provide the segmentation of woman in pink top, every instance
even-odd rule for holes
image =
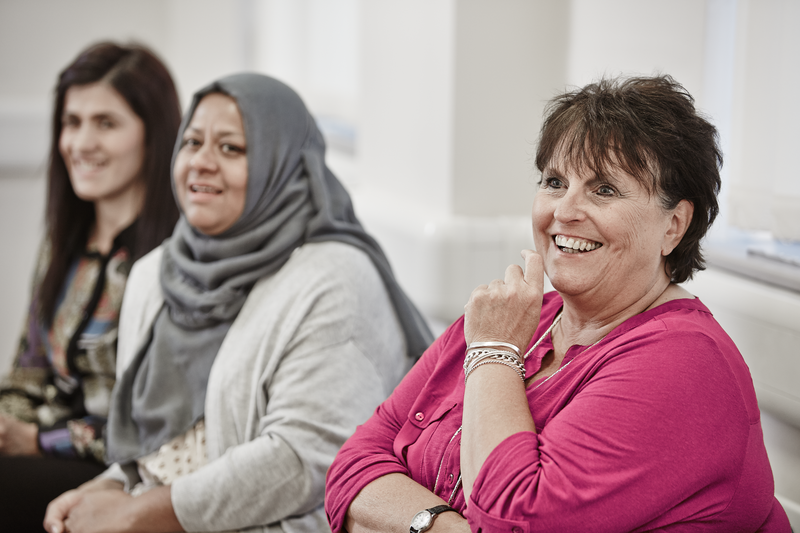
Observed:
[[[533,206],[534,251],[523,251],[525,267],[509,266],[504,278],[474,290],[464,315],[432,345],[391,396],[343,447],[328,474],[326,509],[333,532],[388,531],[470,531],[528,533],[539,531],[790,531],[788,519],[773,494],[773,478],[763,442],[758,407],[749,371],[737,349],[703,304],[678,285],[704,266],[699,244],[716,215],[721,158],[715,128],[696,113],[691,95],[669,76],[602,81],[556,98],[549,106],[535,161],[543,176]],[[542,295],[545,272],[557,292]]]

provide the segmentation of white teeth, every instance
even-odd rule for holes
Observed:
[[[561,235],[556,235],[554,240],[556,245],[560,247],[564,251],[571,253],[578,253],[586,251],[591,251],[598,248],[603,245],[599,243],[591,241],[574,238],[568,238]]]
[[[95,169],[100,167],[104,165],[104,163],[98,162],[94,162],[83,160],[74,160],[74,165],[78,167],[82,167],[90,169]]]
[[[201,185],[197,185],[195,184],[190,186],[190,190],[194,192],[212,193],[216,193],[217,191],[216,189],[210,186]]]

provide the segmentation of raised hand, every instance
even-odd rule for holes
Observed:
[[[464,331],[467,344],[474,342],[489,342],[496,341],[512,343],[524,351],[538,326],[542,303],[543,287],[543,264],[541,256],[533,250],[523,250],[521,254],[525,262],[525,271],[517,265],[510,265],[506,270],[504,280],[494,280],[488,285],[481,285],[474,290],[465,308],[465,322]]]

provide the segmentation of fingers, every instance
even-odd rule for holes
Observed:
[[[522,250],[521,255],[525,263],[524,276],[525,282],[529,284],[542,284],[543,280],[543,264],[542,257],[536,251],[527,249],[529,250]]]
[[[64,522],[69,514],[69,511],[79,502],[79,492],[75,490],[71,490],[66,492],[52,501],[48,505],[43,523],[44,529],[50,533],[64,533],[66,528]]]
[[[515,264],[510,264],[506,269],[504,278],[505,284],[510,285],[515,283],[518,281],[523,279],[523,273],[522,269],[519,265]]]

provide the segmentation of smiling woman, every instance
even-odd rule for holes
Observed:
[[[68,172],[73,190],[81,200],[94,203],[96,211],[100,211],[100,224],[96,224],[95,234],[100,250],[107,253],[113,239],[113,227],[107,227],[102,222],[109,219],[114,212],[122,220],[134,219],[139,212],[144,198],[145,183],[141,178],[141,168],[144,157],[145,127],[143,120],[137,116],[117,91],[104,82],[70,87],[66,92],[59,148]]]
[[[325,506],[333,532],[421,531],[575,531],[598,532],[691,531],[790,532],[787,516],[774,496],[772,475],[763,439],[751,375],[735,345],[700,301],[678,285],[704,266],[699,242],[716,216],[720,158],[714,127],[696,112],[691,95],[669,76],[601,81],[556,98],[548,108],[535,161],[543,176],[533,204],[533,231],[536,251],[524,250],[525,269],[509,265],[504,277],[474,289],[464,313],[426,352],[393,393],[343,447],[329,471]],[[557,291],[542,294],[545,272]]]
[[[247,183],[247,146],[242,119],[235,100],[226,95],[217,93],[209,95],[200,102],[183,136],[182,145],[176,156],[174,174],[176,196],[183,212],[191,225],[207,235],[218,235],[230,227],[241,215],[244,209]]]
[[[170,146],[181,120],[178,99],[170,74],[158,58],[142,47],[101,43],[85,50],[60,75],[55,93],[48,178],[47,235],[41,247],[31,293],[31,302],[14,367],[0,389],[0,456],[0,500],[4,501],[3,526],[14,531],[40,530],[47,502],[58,494],[102,472],[105,449],[103,435],[115,373],[118,317],[130,266],[170,234],[179,213],[169,193]]]

